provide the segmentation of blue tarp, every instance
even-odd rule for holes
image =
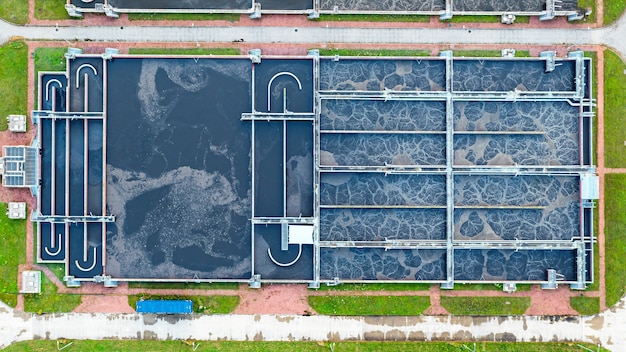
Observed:
[[[168,314],[190,314],[192,311],[192,300],[142,300],[136,302],[136,311],[139,313]]]

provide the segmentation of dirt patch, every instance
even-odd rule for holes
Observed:
[[[239,291],[241,299],[239,306],[235,309],[234,314],[309,314],[312,310],[308,304],[307,298],[308,294],[307,286],[302,284],[294,284],[284,285],[268,285],[264,286],[260,289],[243,289]]]
[[[82,297],[81,304],[74,309],[73,312],[88,313],[135,313],[134,309],[128,305],[128,300],[127,296],[119,295],[84,295]]]

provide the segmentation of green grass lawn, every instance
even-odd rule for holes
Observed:
[[[592,11],[591,15],[584,20],[574,21],[568,21],[568,23],[573,24],[587,23],[591,24],[596,22],[597,20],[597,11],[596,0],[578,0],[578,7],[585,9],[591,9]]]
[[[345,56],[414,56],[419,57],[430,56],[430,50],[405,50],[383,49],[341,49],[335,48],[333,49],[319,49],[320,56],[332,56],[336,55]]]
[[[462,15],[460,16],[454,16],[449,20],[444,20],[441,22],[458,23],[501,23],[501,16],[479,15]],[[531,17],[527,16],[516,16],[515,23],[529,23]]]
[[[530,297],[461,297],[441,296],[441,305],[450,313],[456,315],[521,315],[530,307]]]
[[[64,0],[35,0],[35,18],[43,20],[58,20],[77,19],[81,19],[78,17],[73,17],[69,16],[64,6],[67,2]]]
[[[67,51],[67,47],[53,47],[47,48],[36,48],[34,51],[34,60],[35,78],[34,91],[33,93],[36,98],[38,89],[38,73],[41,71],[66,71],[66,60],[64,55]],[[35,106],[37,103],[35,100]]]
[[[128,16],[129,20],[133,21],[136,20],[154,20],[152,21],[161,20],[174,20],[196,21],[194,20],[203,21],[210,21],[221,20],[234,22],[239,20],[241,14],[212,14],[172,13],[130,13]]]
[[[2,0],[0,3],[0,18],[12,23],[22,25],[28,22],[28,1],[24,0]]]
[[[136,306],[136,302],[140,300],[191,300],[193,303],[193,309],[194,313],[207,314],[230,314],[238,305],[240,300],[239,296],[188,296],[166,295],[159,295],[140,294],[136,295],[128,295],[128,304],[134,309]]]
[[[430,289],[430,284],[422,283],[365,283],[362,284],[350,283],[333,286],[329,286],[325,284],[321,284],[318,290],[323,291],[424,291]]]
[[[211,290],[239,290],[239,283],[178,283],[156,282],[132,282],[128,284],[129,288],[156,289],[188,289]]]
[[[56,47],[46,48],[36,48],[34,51],[34,62],[35,72],[44,71],[65,71],[66,67],[66,60],[64,55],[67,51],[67,47]]]
[[[240,53],[239,49],[235,48],[131,48],[128,53],[137,55],[141,54],[146,55],[239,55]]]
[[[427,296],[309,296],[308,301],[310,305],[317,313],[325,315],[345,315],[349,316],[368,315],[419,315],[430,306],[430,298]]]
[[[0,46],[0,130],[5,130],[8,128],[6,117],[11,114],[27,115],[27,81],[28,49],[26,45],[23,41],[16,41]]]
[[[9,220],[6,215],[7,204],[0,202],[0,240],[2,244],[0,247],[0,300],[10,306],[14,307],[17,302],[17,295],[18,289],[17,285],[18,267],[19,264],[25,263],[26,229],[26,220]]]
[[[625,293],[626,279],[626,203],[626,175],[622,174],[609,174],[605,176],[605,187],[604,192],[607,196],[605,206],[605,219],[606,223],[605,232],[605,249],[606,247],[605,260],[606,294],[606,303],[608,307],[614,306]]]
[[[65,264],[61,263],[45,263],[47,264],[42,264],[49,268],[58,279],[62,282],[65,275]]]
[[[319,18],[311,20],[316,21],[351,21],[374,22],[430,22],[430,16],[426,15],[404,15],[382,14],[322,14]]]
[[[570,297],[570,306],[582,315],[591,315],[596,314],[600,312],[600,304],[599,297]]]
[[[624,72],[626,66],[619,56],[610,50],[604,50],[604,57],[605,62],[604,73],[604,83],[605,105],[604,116],[605,162],[605,166],[616,168],[626,167],[626,130],[624,127],[626,124],[626,88],[626,75]]]
[[[45,313],[70,312],[81,303],[81,296],[73,294],[57,294],[57,288],[42,272],[42,292],[39,294],[24,294],[24,310],[27,312],[32,312],[40,314]]]
[[[604,8],[603,21],[604,25],[610,24],[615,21],[621,16],[624,11],[626,7],[626,0],[605,0],[603,3]]]
[[[249,352],[253,351],[274,352],[320,352],[324,351],[351,352],[388,352],[405,351],[428,352],[454,352],[465,351],[488,352],[494,351],[505,352],[579,352],[584,351],[579,345],[597,352],[597,346],[592,344],[572,342],[562,343],[521,343],[477,342],[474,350],[474,343],[466,342],[395,342],[391,341],[381,342],[247,342],[222,341],[193,341],[200,346],[195,351],[199,352],[218,351]],[[167,352],[192,351],[192,341],[170,340],[166,341],[144,340],[105,340],[101,341],[85,340],[65,340],[62,344],[57,346],[57,340],[35,340],[15,343],[2,351],[11,352],[56,351],[58,347],[72,343],[66,351],[90,351],[94,352],[115,351],[138,352],[154,351]],[[609,350],[601,348],[599,352],[606,352]]]

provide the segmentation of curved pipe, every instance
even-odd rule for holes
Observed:
[[[49,88],[52,83],[58,83],[61,89],[63,88],[63,85],[59,80],[55,79],[50,79],[46,84],[45,91],[46,89],[46,96],[45,100],[48,101],[49,101]]]
[[[76,71],[76,89],[80,88],[79,87],[80,76],[79,74],[81,70],[82,69],[86,67],[90,68],[97,77],[97,71],[93,65],[89,64],[84,64],[80,66],[79,66]]]
[[[302,90],[302,85],[300,81],[297,76],[290,72],[288,72],[284,71],[276,74],[271,78],[268,84],[267,93],[267,109],[269,113],[271,110],[271,93],[270,95],[271,86],[274,80],[279,77],[285,75],[289,76],[295,79],[298,84],[299,90]]]
[[[44,247],[44,251],[49,255],[53,257],[58,255],[61,252],[62,248],[61,243],[62,239],[61,238],[62,236],[59,232],[58,237],[58,249],[54,252],[49,251],[48,248],[49,247]],[[52,233],[51,236],[51,240],[53,240],[54,239]],[[56,246],[52,246],[53,249]]]
[[[272,255],[271,253],[271,249],[269,248],[267,249],[268,253],[268,255],[271,261],[278,266],[285,267],[291,266],[292,265],[297,262],[300,258],[302,253],[302,244],[299,244],[299,249],[298,254],[294,260],[290,262],[286,263],[281,263],[276,260],[275,259]]]
[[[78,260],[75,260],[75,264],[78,269],[84,272],[88,272],[95,268],[97,261],[97,251],[95,247],[93,249],[94,254],[94,258],[93,263],[90,267],[86,268],[84,268],[80,265]]]

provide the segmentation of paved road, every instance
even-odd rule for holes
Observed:
[[[508,317],[465,317],[443,316],[393,317],[341,317],[286,315],[165,316],[126,314],[77,314],[33,315],[14,312],[4,305],[0,306],[0,349],[14,342],[39,338],[56,339],[99,339],[106,338],[131,339],[142,338],[146,339],[255,340],[277,341],[304,340],[318,341],[335,340],[423,340],[531,341],[583,341],[602,345],[614,351],[624,351],[626,340],[624,329],[626,325],[625,297],[613,309],[597,316],[587,317],[538,317],[530,316]]]
[[[243,39],[249,43],[383,43],[436,44],[444,43],[457,44],[537,44],[541,45],[564,44],[572,45],[595,44],[603,44],[614,48],[626,55],[626,16],[612,26],[594,29],[517,29],[513,28],[495,29],[464,29],[460,28],[438,29],[416,29],[404,28],[382,29],[307,27],[302,28],[265,26],[261,27],[123,27],[112,26],[92,27],[75,26],[58,28],[43,26],[16,26],[0,21],[0,43],[5,42],[11,36],[21,36],[28,39],[55,40],[79,40],[136,42],[140,41],[181,42],[231,42],[238,39]]]

